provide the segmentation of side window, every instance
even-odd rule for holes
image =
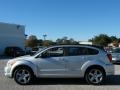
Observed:
[[[47,55],[50,57],[56,57],[63,56],[64,55],[64,51],[63,48],[59,47],[54,47],[56,48],[52,48],[47,51]]]
[[[80,54],[80,52],[78,51],[80,51],[78,47],[69,47],[68,51],[68,55],[71,56],[76,56]]]
[[[95,49],[83,47],[81,47],[80,50],[80,55],[95,55],[99,53],[99,51]]]

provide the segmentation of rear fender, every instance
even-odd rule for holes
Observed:
[[[88,67],[96,65],[101,66],[105,71],[105,64],[103,62],[97,61],[88,61],[84,63],[81,68],[82,74],[83,77],[85,73],[88,68]]]

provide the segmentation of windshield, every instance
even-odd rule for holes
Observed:
[[[34,54],[30,56],[35,56],[36,55],[40,52],[46,49],[47,48],[41,48]]]

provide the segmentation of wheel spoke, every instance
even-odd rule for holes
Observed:
[[[101,72],[100,74],[97,74],[97,78],[103,77],[102,76]]]
[[[24,75],[25,74],[25,70],[22,70],[22,74]]]
[[[23,74],[17,73],[17,77],[21,77],[22,75]]]
[[[30,77],[30,75],[29,74],[25,74],[24,77]]]
[[[98,70],[96,70],[95,69],[94,74],[98,74]]]
[[[22,77],[18,77],[18,81],[20,82],[24,79]]]
[[[27,78],[24,77],[23,79],[23,83],[27,83]]]
[[[93,73],[89,73],[90,76],[94,76],[94,74]]]
[[[91,76],[90,81],[92,81],[96,78],[92,77]]]
[[[99,78],[95,78],[96,83],[99,83],[100,82]]]

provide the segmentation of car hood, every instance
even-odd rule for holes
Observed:
[[[10,61],[14,61],[15,59],[15,61],[26,60],[32,60],[33,58],[33,57],[29,55],[27,55],[23,56],[17,57],[13,59],[8,60]]]

